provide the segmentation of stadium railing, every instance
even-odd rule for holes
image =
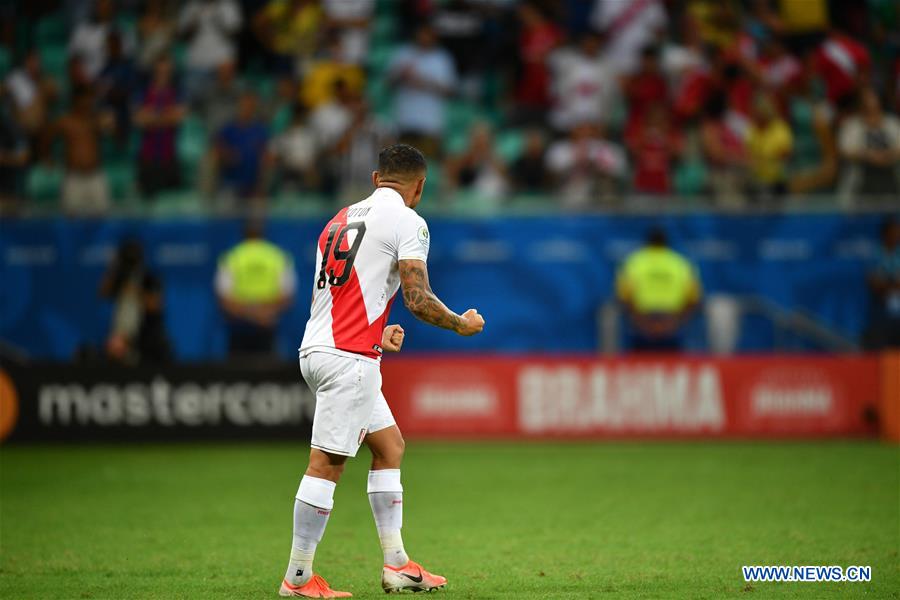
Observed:
[[[740,215],[812,213],[872,214],[900,210],[900,196],[853,197],[837,194],[786,196],[775,199],[748,200],[740,204],[724,205],[709,196],[647,196],[624,192],[616,202],[588,203],[584,206],[570,207],[560,203],[558,197],[552,193],[536,195],[512,195],[500,198],[492,198],[470,193],[444,193],[440,191],[424,199],[417,209],[425,216],[482,217],[576,214],[642,215],[713,214]],[[279,194],[268,197],[225,201],[184,190],[165,194],[155,199],[132,197],[115,202],[104,215],[134,218],[213,217],[299,217],[330,216],[336,208],[358,201],[359,197],[339,197],[333,200],[314,193]],[[62,216],[56,198],[48,201],[24,200],[6,209],[0,208],[0,215],[19,217],[45,217]]]

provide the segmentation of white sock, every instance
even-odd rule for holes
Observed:
[[[367,491],[375,522],[383,552],[385,564],[397,567],[402,567],[410,560],[404,549],[401,535],[403,503],[399,469],[386,469],[369,472]]]
[[[304,585],[313,575],[312,565],[316,548],[323,536],[333,505],[333,495],[336,484],[330,481],[308,476],[303,476],[295,499],[294,510],[293,541],[289,564],[284,579],[292,585]]]

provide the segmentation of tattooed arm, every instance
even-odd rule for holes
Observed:
[[[442,328],[451,330],[463,336],[470,336],[482,331],[484,324],[484,320],[475,309],[470,309],[462,315],[458,315],[445,306],[436,296],[431,289],[429,282],[426,264],[420,260],[400,260],[399,269],[404,303],[413,315],[425,322]]]

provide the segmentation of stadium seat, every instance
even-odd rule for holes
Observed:
[[[463,136],[473,124],[480,120],[484,120],[484,115],[481,114],[477,108],[470,103],[458,100],[449,102],[446,111],[446,119],[445,130],[451,134],[461,132]]]
[[[191,190],[180,189],[182,190],[172,190],[160,192],[149,206],[150,213],[155,217],[162,217],[196,215],[204,213],[204,207],[197,193]]]
[[[248,88],[253,90],[259,97],[262,101],[263,105],[274,97],[276,90],[276,86],[275,79],[263,73],[247,74],[245,78]]]
[[[692,196],[702,193],[706,185],[707,173],[704,163],[698,159],[689,159],[678,166],[675,171],[674,178],[674,189],[677,195],[682,196]]]
[[[372,39],[372,44],[390,43],[394,36],[395,32],[395,21],[389,14],[385,17],[376,17],[373,22],[371,31]]]
[[[271,136],[276,136],[284,131],[289,127],[292,117],[292,107],[283,104],[274,114],[269,124]]]
[[[509,129],[498,133],[494,144],[495,150],[501,159],[507,163],[511,163],[518,159],[522,152],[524,144],[524,136],[520,130],[513,129]]]
[[[456,192],[450,200],[449,207],[452,214],[457,214],[463,216],[487,216],[496,214],[499,210],[502,203],[501,199],[486,197],[479,192],[468,190],[461,190]]]
[[[201,120],[194,116],[188,116],[184,121],[180,129],[177,142],[177,150],[185,182],[190,186],[195,182],[198,172],[198,166],[207,152],[208,142],[208,135],[205,126]]]
[[[136,183],[136,172],[133,164],[127,160],[123,161],[118,160],[116,161],[108,162],[105,169],[112,199],[118,203],[134,198],[137,194]]]
[[[41,204],[45,204],[57,203],[60,197],[63,174],[60,169],[46,167],[39,164],[31,168],[27,175],[26,186],[26,193],[29,198]]]
[[[68,34],[66,22],[63,16],[56,14],[48,14],[37,20],[35,30],[35,37],[36,45],[42,48],[50,46],[61,46],[65,47],[68,39]]]
[[[66,74],[68,58],[67,47],[63,44],[49,44],[45,46],[41,46],[40,51],[41,59],[45,72],[56,80],[62,82],[66,81]]]
[[[551,197],[545,194],[518,194],[509,200],[506,205],[508,212],[519,214],[542,214],[551,213],[558,210],[558,206],[554,204]]]
[[[270,207],[270,214],[280,216],[288,216],[292,217],[321,215],[329,210],[333,206],[325,196],[309,192],[282,192],[275,197],[271,202]]]
[[[173,58],[174,63],[178,69],[183,69],[185,64],[186,52],[186,45],[183,43],[175,43],[172,48],[172,52]]]

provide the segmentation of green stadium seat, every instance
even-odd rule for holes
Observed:
[[[462,153],[467,149],[469,137],[469,129],[450,129],[445,133],[443,148],[444,152],[448,155],[452,155]]]
[[[60,81],[65,81],[67,68],[68,56],[66,45],[50,44],[51,45],[41,46],[40,51],[41,59],[45,72],[52,77]]]
[[[328,212],[333,206],[327,197],[311,192],[281,192],[272,199],[270,203],[269,210],[272,215],[296,217],[301,216],[316,216]]]
[[[376,17],[373,22],[371,28],[371,32],[372,44],[385,43],[389,42],[394,39],[395,33],[395,20],[390,14],[382,17]]]
[[[35,40],[38,46],[42,48],[49,46],[57,46],[62,45],[64,48],[67,43],[69,35],[64,17],[52,14],[44,16],[37,20],[35,31]]]
[[[292,117],[292,108],[289,106],[280,106],[272,118],[270,124],[271,135],[274,137],[284,132],[289,127]]]
[[[705,189],[707,177],[707,173],[705,165],[700,159],[693,159],[684,162],[677,167],[674,174],[674,188],[677,195],[682,196],[693,196],[702,193]]]
[[[373,75],[378,74],[382,74],[386,72],[390,63],[391,58],[394,52],[394,47],[389,45],[376,45],[371,47],[367,55],[367,65]]]
[[[137,184],[136,171],[132,162],[118,161],[113,161],[105,164],[105,169],[112,198],[115,202],[120,203],[134,198],[137,194]]]
[[[181,164],[185,182],[194,182],[198,173],[198,166],[207,152],[208,144],[208,136],[205,125],[198,117],[188,116],[183,123],[178,135],[177,146],[178,156]]]
[[[374,112],[377,116],[386,120],[390,120],[393,108],[392,101],[392,97],[387,85],[383,78],[379,77],[369,77],[366,93],[371,107]]]
[[[464,216],[488,216],[496,214],[500,211],[502,201],[496,198],[488,198],[475,191],[461,190],[454,194],[450,201],[449,205],[452,213]]]
[[[507,204],[508,211],[513,213],[524,214],[535,214],[546,213],[558,210],[558,205],[555,204],[552,197],[546,194],[519,194],[510,199]]]
[[[247,74],[245,78],[248,88],[253,90],[263,102],[270,100],[275,97],[276,87],[276,83],[274,78],[264,73]]]
[[[479,112],[478,108],[467,102],[463,101],[453,101],[448,104],[446,112],[446,121],[445,130],[451,133],[461,131],[467,131],[475,122],[485,119],[485,115]]]
[[[150,202],[148,208],[151,215],[155,217],[188,216],[202,214],[205,208],[199,196],[195,191],[187,189],[181,189],[177,190],[168,190],[160,192],[155,199]]]
[[[172,47],[172,57],[175,65],[178,70],[183,69],[185,64],[186,54],[186,45],[183,43],[175,43]]]
[[[60,198],[63,175],[62,169],[53,168],[49,168],[42,165],[36,165],[29,170],[26,180],[26,193],[29,198],[37,202],[44,204],[58,203]]]
[[[440,196],[442,192],[443,180],[442,168],[439,162],[435,161],[428,161],[426,186],[423,191],[423,202],[421,206],[428,205],[428,209],[433,209],[438,205]]]
[[[524,136],[520,130],[513,129],[510,129],[499,132],[495,141],[495,150],[502,160],[508,163],[511,163],[518,159],[522,152],[524,144]]]

